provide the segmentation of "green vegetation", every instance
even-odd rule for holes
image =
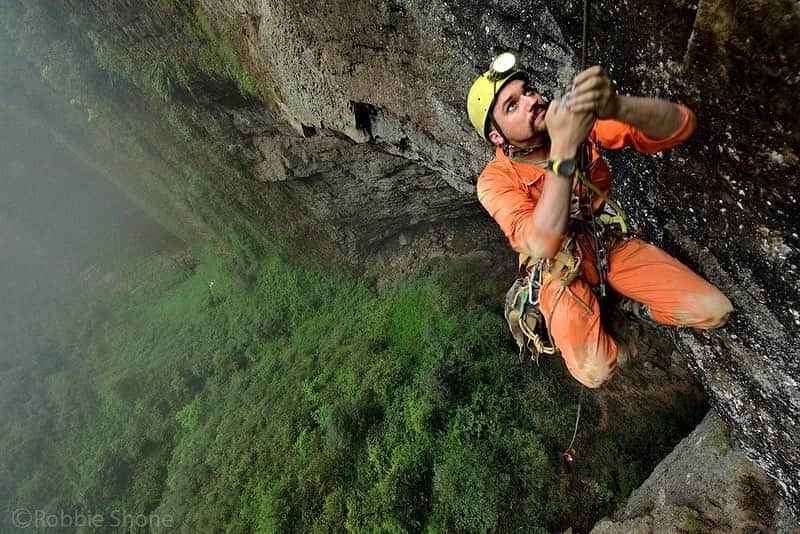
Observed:
[[[95,62],[111,76],[124,79],[138,87],[144,94],[170,101],[177,86],[190,91],[193,85],[204,78],[232,82],[242,96],[267,98],[267,92],[258,86],[246,63],[247,59],[244,39],[231,14],[221,14],[214,23],[201,2],[190,0],[181,2],[163,1],[151,3],[149,19],[151,26],[150,31],[156,32],[161,40],[153,39],[126,38],[120,34],[119,21],[98,20],[94,7],[80,8],[71,17],[72,23],[81,27],[88,26],[87,36],[91,43]]]
[[[557,361],[544,362],[543,368],[516,366],[499,311],[490,305],[500,288],[482,281],[467,265],[435,264],[375,295],[365,283],[345,273],[288,263],[273,249],[243,275],[240,262],[205,252],[189,257],[144,262],[124,274],[129,291],[107,289],[99,293],[76,327],[68,321],[42,339],[40,350],[19,367],[3,373],[3,411],[13,415],[1,433],[2,471],[18,484],[5,500],[12,509],[19,506],[168,515],[190,530],[272,531],[416,531],[553,530],[570,524],[584,529],[612,511],[679,437],[686,414],[667,406],[618,423],[605,431],[579,433],[579,469],[574,477],[563,472],[558,455],[571,431],[578,390]],[[599,417],[589,401],[583,429]],[[34,384],[12,382],[28,373],[36,377]]]
[[[710,441],[716,452],[719,456],[726,456],[730,451],[733,445],[732,439],[728,433],[723,430],[719,430],[710,435]]]
[[[225,91],[246,99],[260,99],[263,104],[271,102],[271,91],[251,72],[246,35],[242,34],[241,22],[233,7],[220,5],[226,11],[210,14],[199,0],[151,1],[137,13],[116,12],[109,6],[80,3],[67,7],[51,2],[21,2],[13,0],[0,6],[0,27],[8,33],[19,53],[33,62],[42,78],[74,105],[82,108],[90,121],[100,114],[113,115],[115,110],[108,106],[114,97],[134,89],[156,106],[155,100],[170,101],[178,88],[189,94],[212,81],[217,92]],[[139,17],[145,17],[144,27]]]
[[[191,91],[193,84],[205,78],[232,82],[242,95],[248,97],[266,97],[266,91],[257,87],[255,79],[241,58],[245,56],[241,34],[231,21],[224,17],[219,20],[216,29],[202,3],[196,1],[182,2],[169,2],[154,3],[152,14],[153,30],[161,32],[167,41],[164,48],[149,40],[127,42],[113,32],[118,29],[104,21],[96,20],[89,8],[82,14],[73,18],[78,25],[87,21],[90,29],[87,35],[91,41],[97,64],[111,75],[120,77],[136,85],[144,94],[170,101],[177,86]],[[176,34],[169,29],[179,29]]]
[[[696,510],[692,510],[688,512],[684,518],[683,525],[683,531],[689,534],[699,534],[705,531],[704,527],[703,518]]]

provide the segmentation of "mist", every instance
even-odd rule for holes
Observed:
[[[0,337],[3,341],[0,360],[5,365],[25,358],[37,344],[38,326],[44,318],[70,315],[75,301],[87,288],[113,278],[115,269],[134,258],[177,247],[181,244],[150,218],[104,176],[81,161],[55,134],[62,125],[62,118],[55,115],[46,97],[48,90],[27,64],[14,56],[4,41],[0,41],[5,48],[2,52],[3,62],[17,75],[15,80],[7,79],[0,97],[0,243],[4,260],[0,266]]]

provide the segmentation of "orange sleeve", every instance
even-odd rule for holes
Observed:
[[[655,153],[676,147],[687,140],[695,130],[696,120],[692,111],[684,105],[676,104],[684,120],[675,132],[663,139],[654,139],[647,136],[642,132],[629,125],[616,120],[597,120],[593,132],[596,141],[600,143],[604,148],[613,149],[618,149],[629,145],[641,153]]]
[[[528,188],[521,184],[517,178],[505,171],[496,163],[492,161],[484,170],[477,182],[477,192],[479,201],[498,224],[505,235],[508,239],[511,246],[516,252],[529,253],[522,249],[534,240],[546,247],[557,249],[561,242],[563,236],[559,235],[550,236],[538,230],[533,224],[533,212],[537,204],[538,196],[534,198]]]

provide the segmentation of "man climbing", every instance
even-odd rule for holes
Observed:
[[[520,272],[533,278],[531,301],[537,300],[553,343],[559,349],[572,376],[588,387],[599,387],[628,356],[602,327],[598,297],[605,293],[606,284],[629,301],[634,311],[661,324],[708,329],[723,325],[732,310],[731,302],[716,288],[656,246],[611,230],[618,225],[626,232],[624,214],[608,196],[612,177],[598,150],[630,146],[642,153],[653,153],[673,148],[688,139],[695,129],[695,117],[687,107],[664,100],[617,95],[604,69],[592,67],[577,75],[564,102],[557,99],[548,104],[534,88],[527,72],[517,68],[512,54],[500,54],[489,71],[477,78],[468,94],[468,115],[477,132],[495,147],[495,158],[486,166],[477,183],[478,199],[499,225],[515,251],[520,254]]]

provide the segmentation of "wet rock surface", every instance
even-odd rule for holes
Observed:
[[[656,468],[647,480],[631,494],[627,504],[614,519],[604,519],[593,528],[592,534],[671,532],[686,531],[722,533],[765,532],[791,533],[800,531],[800,525],[779,497],[774,482],[759,468],[753,465],[731,439],[725,422],[712,410],[691,434],[684,439]]]

